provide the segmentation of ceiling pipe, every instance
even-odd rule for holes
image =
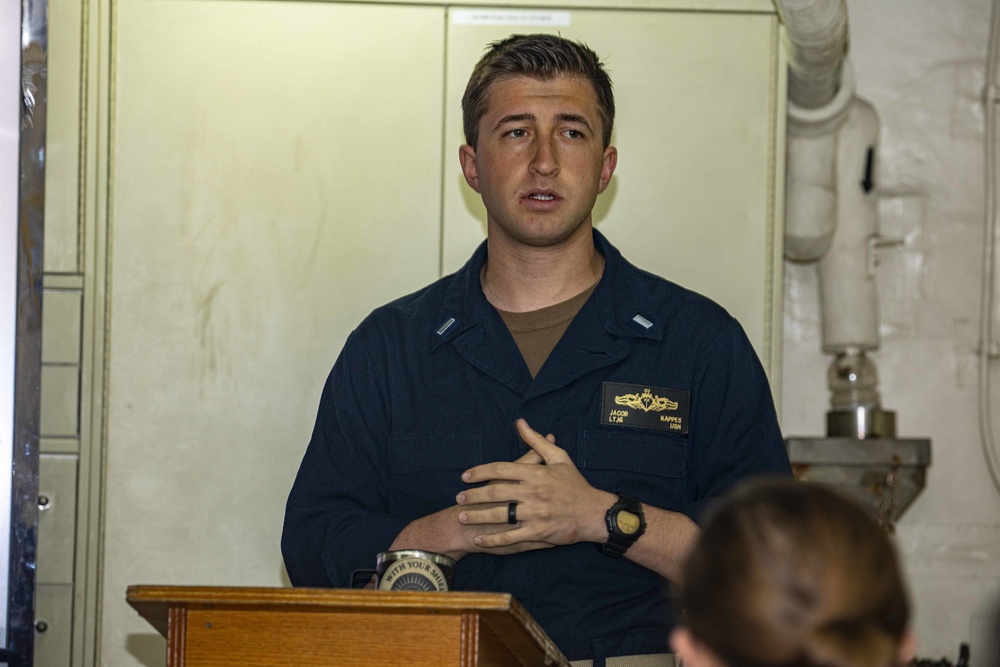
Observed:
[[[836,96],[841,84],[841,70],[848,47],[848,16],[845,0],[774,0],[780,16],[786,28],[786,47],[789,65],[789,98],[802,108],[813,109],[825,106]]]
[[[846,58],[848,39],[848,16],[845,0],[774,0],[785,29],[784,34],[788,63],[788,123],[785,252],[787,258],[794,261],[815,262],[825,255],[831,244],[837,223],[837,131],[844,123],[854,100],[854,74]]]

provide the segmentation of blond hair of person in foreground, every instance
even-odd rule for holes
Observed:
[[[909,604],[895,549],[883,530],[860,504],[820,485],[783,479],[755,480],[739,487],[709,514],[700,537],[684,564],[677,594],[683,611],[683,624],[672,633],[670,642],[686,667],[896,667],[912,660],[914,644],[908,629]]]

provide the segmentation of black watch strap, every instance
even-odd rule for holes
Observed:
[[[606,512],[605,521],[609,536],[605,543],[596,545],[601,554],[616,558],[623,557],[627,551],[638,539],[645,532],[646,526],[642,505],[639,501],[622,493],[618,493],[618,501]],[[625,511],[638,519],[638,527],[628,530],[623,530],[619,521],[619,513]]]

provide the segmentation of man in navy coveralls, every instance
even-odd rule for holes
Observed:
[[[746,475],[790,472],[765,373],[739,323],[712,301],[631,265],[592,225],[591,210],[615,171],[618,151],[609,145],[615,112],[610,80],[594,52],[584,45],[549,35],[515,36],[492,45],[475,69],[462,102],[466,139],[458,154],[467,183],[482,196],[487,212],[487,239],[461,270],[371,313],[349,337],[323,391],[315,428],[287,503],[282,548],[289,577],[295,586],[349,586],[352,570],[372,567],[378,551],[415,547],[456,558],[456,589],[511,592],[571,660],[607,664],[669,665],[667,637],[675,619],[668,585],[697,533],[696,519],[704,505]]]

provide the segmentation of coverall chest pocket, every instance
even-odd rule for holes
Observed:
[[[674,509],[687,505],[687,474],[689,441],[685,438],[665,434],[615,429],[614,430],[582,431],[578,433],[578,467],[592,485],[603,490],[625,493],[662,509]]]
[[[465,470],[481,463],[482,434],[478,432],[443,432],[390,437],[390,462],[389,466],[391,495],[391,513],[412,518],[422,517],[455,504],[455,497],[459,491],[467,487],[460,477]]]

